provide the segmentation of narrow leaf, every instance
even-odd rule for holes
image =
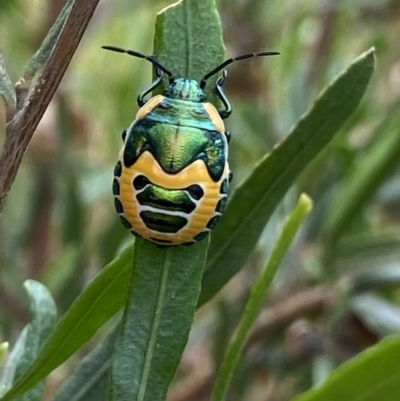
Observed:
[[[2,371],[0,382],[0,397],[5,393],[11,388],[14,381],[15,372],[18,362],[21,358],[24,351],[28,329],[26,326],[21,332],[10,353],[8,356],[6,363]]]
[[[105,340],[105,341],[95,348],[87,357],[83,359],[78,370],[67,380],[51,401],[105,401],[106,399],[110,364],[112,351],[114,346],[117,330],[114,330]]]
[[[164,401],[165,397],[187,341],[200,291],[201,279],[209,242],[208,238],[189,247],[182,247],[161,249],[143,240],[136,240],[130,291],[125,310],[120,335],[117,341],[111,372],[110,401]],[[154,45],[154,53],[163,65],[170,69],[175,76],[198,79],[221,62],[224,50],[221,27],[214,0],[182,0],[162,11],[157,18]],[[212,88],[212,82],[207,84]]]
[[[125,309],[111,369],[109,401],[164,401],[168,389],[180,360],[187,341],[200,291],[201,278],[206,257],[208,241],[203,241],[189,247],[172,247],[160,249],[144,239],[136,239],[134,249],[133,271],[131,279],[129,295]]]
[[[25,392],[48,375],[54,369],[66,360],[92,337],[103,324],[120,309],[126,297],[126,287],[128,276],[128,262],[131,258],[131,249],[126,249],[119,257],[109,264],[95,280],[87,287],[61,319],[50,336],[38,358],[6,394],[1,400],[6,401],[11,400]]]
[[[24,284],[28,294],[30,302],[30,307],[32,318],[26,329],[26,337],[24,333],[23,352],[20,353],[20,357],[17,361],[15,370],[14,381],[18,379],[29,367],[33,362],[41,350],[51,331],[55,327],[57,316],[57,311],[56,306],[52,297],[48,290],[41,284],[32,280],[27,280]],[[23,396],[18,399],[21,401],[39,401],[42,397],[44,390],[44,381],[36,386]]]
[[[199,80],[206,74],[222,62],[225,50],[222,37],[222,29],[218,13],[215,4],[215,0],[204,0],[200,1],[190,0],[181,0],[163,10],[158,14],[155,28],[154,51],[161,63],[169,68],[176,77],[184,77]],[[209,80],[206,87],[206,92],[208,96],[208,101],[219,104],[214,92],[214,84],[217,78]]]
[[[7,342],[3,342],[1,343],[0,344],[0,367],[2,364],[3,360],[7,353],[9,348],[9,343]]]
[[[288,136],[271,153],[261,160],[251,175],[234,193],[228,205],[221,223],[213,232],[205,274],[203,279],[202,290],[199,305],[204,304],[240,270],[254,248],[260,235],[273,211],[299,175],[329,142],[358,105],[366,89],[374,68],[374,50],[372,49],[359,57],[321,94],[312,107],[299,121]]]
[[[226,356],[219,370],[214,388],[212,401],[224,401],[228,388],[242,353],[252,326],[264,303],[269,293],[274,278],[291,243],[305,218],[312,209],[312,203],[310,198],[304,194],[302,194],[295,209],[289,217],[283,228],[280,236],[265,269],[255,284],[252,290],[243,316],[232,341],[228,348]]]
[[[324,229],[325,240],[332,245],[339,239],[341,235],[349,226],[353,218],[359,214],[363,207],[382,184],[383,180],[387,178],[399,164],[400,142],[400,114],[399,110],[400,102],[399,100],[391,109],[377,129],[374,134],[374,138],[376,138],[356,162],[354,166],[345,178],[344,182],[340,185],[336,192],[336,196],[332,199],[331,206]]]
[[[322,386],[310,390],[303,394],[292,399],[292,401],[335,401],[339,400],[352,401],[398,401],[400,392],[400,371],[399,367],[400,353],[400,336],[396,335],[388,338],[377,345],[368,349],[356,357],[352,359],[335,370],[332,375]]]

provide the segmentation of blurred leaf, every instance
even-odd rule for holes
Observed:
[[[116,259],[104,268],[102,272],[81,294],[61,319],[51,334],[38,357],[34,362],[8,393],[0,400],[4,401],[14,399],[25,392],[48,375],[53,370],[66,360],[92,337],[101,326],[120,309],[126,298],[128,275],[128,262],[131,258],[132,249],[127,249]]]
[[[400,283],[400,264],[398,261],[400,251],[398,248],[395,254],[397,258],[395,262],[386,264],[377,258],[371,265],[368,265],[369,271],[356,272],[351,278],[351,288],[353,292],[359,292],[372,289],[378,289],[384,287],[390,287],[397,289]],[[376,269],[377,263],[379,263],[379,269]]]
[[[9,343],[7,342],[3,342],[1,343],[0,344],[0,367],[1,365],[1,364],[8,351],[9,347]]]
[[[350,301],[350,309],[366,324],[369,329],[381,337],[400,332],[400,308],[392,303],[387,301],[380,297],[372,293],[364,294],[353,297]]]
[[[331,205],[323,231],[325,241],[331,246],[338,240],[341,235],[349,226],[351,222],[363,209],[363,207],[377,190],[385,179],[399,165],[400,139],[400,114],[399,110],[400,104],[400,99],[391,109],[377,129],[374,134],[374,141],[355,163],[353,168],[349,172],[335,193],[336,194],[332,200]]]
[[[336,401],[340,400],[351,401],[397,401],[400,393],[400,372],[399,368],[400,348],[400,336],[396,335],[381,342],[377,345],[363,352],[356,357],[337,368],[332,375],[324,384],[296,397],[291,401]]]
[[[121,223],[120,219],[118,219],[113,216],[113,220],[107,225],[104,225],[104,230],[98,241],[99,245],[99,261],[100,265],[104,265],[110,260],[112,260],[121,248],[125,248],[125,244],[130,244],[132,240],[130,233],[126,229]]]
[[[128,280],[129,264],[130,257],[129,250],[125,250],[120,257],[108,265],[102,272],[77,299],[71,308],[64,316],[39,358],[18,384],[4,399],[9,400],[12,396],[21,394],[43,378],[68,358],[87,341],[88,341],[97,329],[120,309],[125,301],[126,292],[121,290]],[[329,140],[322,135],[319,130],[306,129],[310,123],[308,114],[298,125],[294,130],[292,135],[278,147],[256,170],[248,184],[254,191],[256,196],[258,191],[254,187],[253,181],[257,184],[265,177],[264,165],[271,167],[270,176],[274,179],[268,178],[269,184],[284,182],[288,188],[298,172],[289,162],[288,157],[295,155],[298,162],[304,165],[308,163],[310,155],[308,148],[316,152],[316,145],[323,146],[322,139]],[[325,92],[312,110],[330,110],[330,103],[326,104],[330,97],[338,91],[344,90],[343,85],[352,88],[352,94],[357,93],[361,98],[361,93],[357,92],[353,86],[358,87],[358,78],[363,77],[364,90],[373,67],[373,60],[372,53],[368,53],[354,63],[344,76],[340,77],[336,84]],[[228,266],[230,270],[221,268],[224,273],[219,274],[214,263],[210,263],[211,270],[207,272],[203,281],[202,297],[200,305],[213,296],[231,277],[234,272],[231,267],[239,268],[243,264],[231,259],[232,265],[224,264],[222,259],[221,266]],[[280,200],[273,191],[274,186],[266,192],[271,195],[263,209],[263,215],[271,213],[274,207]],[[241,188],[231,201],[233,205],[237,204],[244,206],[238,194],[243,194],[245,203],[250,199],[257,201],[252,193],[246,190],[247,185]],[[302,152],[296,153],[302,143],[297,143],[299,136],[305,140],[310,136],[316,142],[307,148],[301,147]],[[238,229],[245,229],[245,235],[241,237],[246,244],[251,236],[256,241],[252,232],[248,232],[247,228],[239,224]],[[346,105],[349,100],[351,105],[355,108],[355,101],[351,95],[343,98]],[[238,254],[231,248],[227,254],[229,258]],[[228,210],[227,221],[234,212],[231,206]],[[245,211],[251,210],[250,206],[246,205],[238,210]],[[246,255],[236,255],[239,260],[246,260]],[[211,261],[218,262],[217,256],[221,256],[219,251]],[[217,281],[218,285],[210,284],[212,277]],[[325,129],[325,133],[333,134],[330,129]],[[285,189],[280,187],[282,197]],[[314,138],[315,132],[321,136]],[[254,216],[253,220],[259,218],[261,216]],[[217,238],[217,243],[224,238]],[[279,168],[273,166],[278,163]],[[225,227],[222,233],[226,233]],[[231,239],[227,243],[233,243]]]
[[[376,195],[376,198],[379,203],[384,203],[389,204],[393,203],[397,205],[400,201],[400,177],[397,175],[387,179],[379,188]]]
[[[258,164],[251,175],[233,194],[219,226],[213,231],[208,258],[208,262],[204,276],[199,304],[205,303],[239,271],[254,248],[260,235],[273,211],[284,195],[302,171],[329,142],[337,131],[356,108],[366,89],[374,68],[374,50],[372,49],[362,55],[323,92],[315,102],[311,110],[301,118],[290,134],[268,155]]]
[[[0,380],[0,395],[3,395],[7,390],[11,388],[14,380],[15,372],[18,361],[20,360],[24,351],[28,329],[26,326],[21,332],[8,357],[5,365],[2,371],[2,374]]]
[[[13,355],[19,357],[15,361],[15,371],[13,377],[13,382],[17,381],[29,368],[41,350],[56,322],[57,316],[56,306],[48,290],[41,284],[32,280],[27,280],[24,284],[28,294],[30,302],[30,309],[32,317],[31,322],[27,325],[26,330],[21,334],[22,340],[18,345],[18,351]],[[39,401],[42,397],[44,390],[44,381],[18,399],[22,401]]]
[[[398,274],[395,270],[399,270],[400,248],[400,239],[398,235],[390,232],[386,233],[381,231],[376,233],[362,233],[345,237],[338,242],[335,251],[335,257],[334,264],[336,271],[340,274],[342,273],[355,272],[353,279],[353,286],[359,290],[367,288],[374,288],[374,285],[390,285],[390,279],[397,280]]]
[[[109,373],[109,368],[111,359],[112,351],[114,347],[117,330],[114,330],[111,334],[86,357],[82,361],[78,369],[63,385],[57,393],[52,399],[52,401],[106,401]]]
[[[225,400],[227,391],[238,363],[241,356],[252,327],[270,291],[273,280],[278,270],[287,251],[302,223],[312,209],[312,201],[307,195],[302,194],[299,199],[297,206],[290,215],[282,230],[281,234],[272,253],[267,265],[253,287],[243,315],[236,332],[228,348],[226,356],[219,369],[214,387],[212,401],[221,401]]]
[[[46,268],[45,268],[43,276],[41,280],[46,287],[53,293],[59,293],[60,290],[64,288],[66,282],[68,282],[73,274],[81,258],[81,246],[77,246],[74,242],[65,246],[62,250]]]

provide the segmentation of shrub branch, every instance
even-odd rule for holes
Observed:
[[[99,1],[100,0],[75,0],[64,26],[57,18],[56,23],[42,45],[51,54],[42,74],[39,78],[26,103],[18,100],[18,105],[22,107],[6,125],[6,135],[0,160],[0,212],[3,210],[7,195],[14,181],[26,149],[33,135],[67,68]],[[45,62],[46,57],[35,55],[26,68],[24,73],[28,78],[37,71],[41,64]],[[63,25],[59,38],[52,52],[48,50],[51,41],[48,36],[52,35],[57,36],[57,30]],[[28,89],[22,88],[27,94]],[[45,42],[49,39],[49,43]]]

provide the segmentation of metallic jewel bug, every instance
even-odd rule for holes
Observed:
[[[130,127],[122,133],[124,144],[114,170],[113,191],[116,210],[124,226],[136,236],[142,237],[160,246],[190,245],[205,238],[218,222],[226,206],[229,184],[232,176],[228,164],[228,144],[231,135],[226,130],[223,122],[231,113],[231,106],[222,88],[227,76],[226,66],[236,61],[258,56],[266,56],[280,54],[276,52],[251,53],[228,59],[208,73],[199,81],[186,78],[175,78],[171,72],[157,61],[156,56],[147,56],[137,52],[112,46],[103,46],[104,49],[122,53],[147,60],[155,67],[156,79],[136,98],[140,108]],[[208,79],[222,70],[222,74],[218,79],[215,86],[216,94],[224,106],[224,110],[217,110],[207,99],[204,90]],[[145,97],[162,84],[164,73],[168,78],[169,84],[163,94],[155,96],[146,101]]]

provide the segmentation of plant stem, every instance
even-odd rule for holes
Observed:
[[[228,348],[226,356],[219,370],[212,397],[212,401],[224,401],[227,391],[240,357],[242,353],[252,326],[264,303],[270,291],[273,280],[291,243],[305,218],[312,209],[312,200],[306,195],[302,193],[296,207],[289,217],[284,227],[265,269],[255,284],[248,300],[244,314],[240,322],[236,332]]]

